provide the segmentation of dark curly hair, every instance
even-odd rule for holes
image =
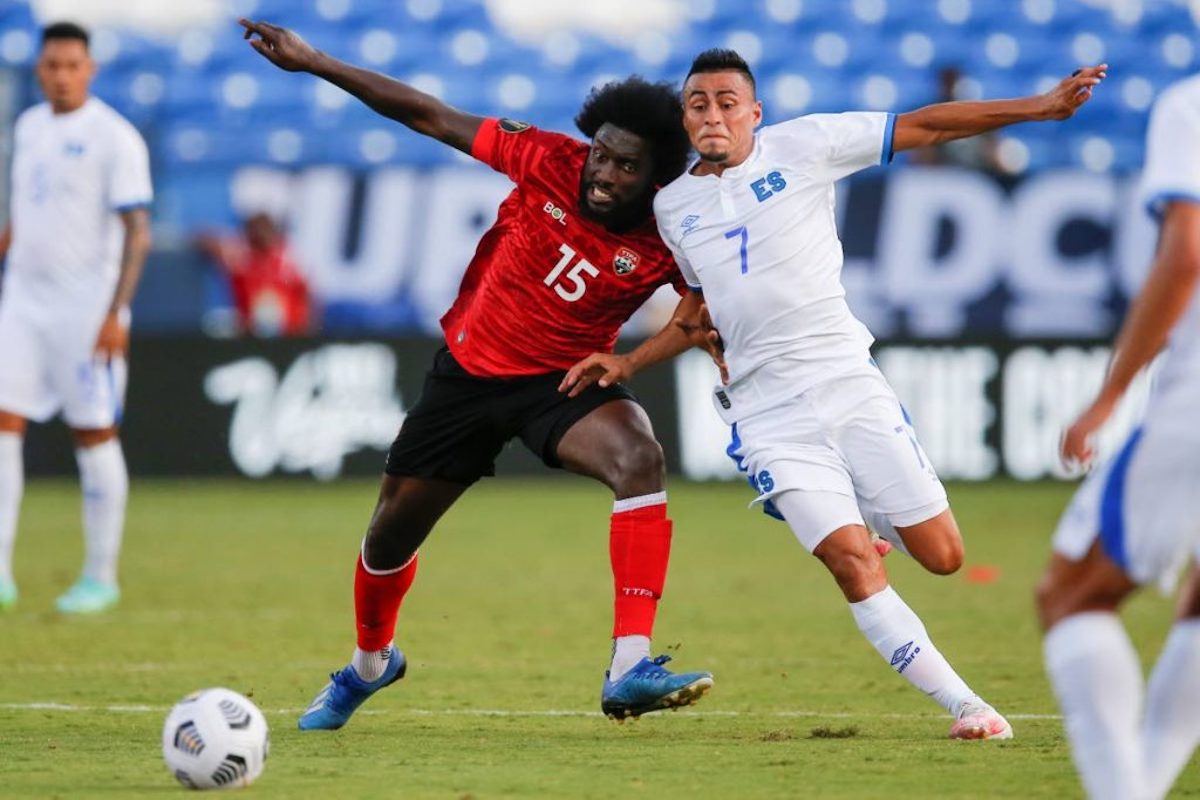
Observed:
[[[695,57],[686,78],[690,78],[693,74],[730,71],[742,73],[749,82],[752,88],[756,92],[756,82],[748,64],[737,52],[731,49],[713,48],[702,52]]]
[[[675,86],[667,82],[651,83],[639,76],[635,75],[623,80],[610,82],[591,91],[574,121],[578,129],[590,139],[604,123],[608,123],[641,137],[649,143],[654,167],[653,179],[656,185],[663,186],[678,177],[686,167],[690,143],[682,122],[683,111],[678,91]]]

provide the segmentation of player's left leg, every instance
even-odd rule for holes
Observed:
[[[118,601],[117,563],[122,540],[129,483],[126,464],[118,435],[118,426],[122,417],[127,372],[125,361],[119,357],[101,358],[93,355],[94,331],[88,327],[85,336],[78,331],[67,331],[63,334],[51,372],[51,380],[63,402],[62,415],[73,436],[82,489],[82,514],[85,543],[85,559],[81,578],[55,602],[62,613],[94,613],[113,607]]]
[[[854,498],[842,493],[791,488],[792,478],[805,473],[783,462],[776,462],[766,467],[773,477],[777,493],[771,499],[802,545],[825,565],[845,597],[860,632],[894,670],[957,718],[951,729],[951,737],[967,739],[1004,739],[1012,737],[1011,726],[967,685],[936,646],[921,619],[889,584],[881,556],[873,546]]]
[[[72,430],[82,489],[82,513],[85,544],[85,556],[82,574],[78,581],[56,600],[56,608],[63,613],[96,613],[112,607],[119,601],[117,566],[122,538],[129,483],[126,465],[116,427]]]
[[[1149,678],[1142,738],[1142,749],[1148,793],[1147,797],[1158,798],[1166,795],[1200,742],[1200,565],[1193,564],[1191,575],[1180,598],[1177,618]]]
[[[602,709],[610,716],[621,719],[664,708],[687,705],[698,700],[713,684],[708,672],[674,674],[663,668],[667,656],[651,659],[651,638],[658,604],[664,589],[673,526],[667,515],[664,457],[644,409],[631,399],[616,399],[599,405],[574,422],[560,435],[555,450],[558,461],[568,470],[597,479],[611,489],[615,499],[610,525],[610,559],[614,580],[613,656],[602,694]]]

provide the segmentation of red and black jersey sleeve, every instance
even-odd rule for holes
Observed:
[[[516,183],[521,183],[550,152],[566,144],[575,145],[575,141],[565,135],[541,130],[527,123],[504,118],[487,118],[481,125],[472,144],[471,156],[509,177]]]

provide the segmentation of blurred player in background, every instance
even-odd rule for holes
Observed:
[[[894,152],[942,143],[1018,122],[1069,118],[1104,76],[1104,66],[1081,70],[1045,96],[1015,100],[942,103],[897,116],[889,113],[813,114],[755,131],[763,116],[753,77],[744,60],[734,51],[712,50],[696,57],[684,87],[685,124],[700,160],[658,194],[654,203],[658,228],[693,290],[702,294],[723,342],[729,380],[713,393],[718,412],[733,429],[729,453],[748,474],[766,510],[786,521],[802,544],[826,565],[846,598],[858,627],[886,662],[956,717],[950,736],[965,739],[1012,738],[1010,724],[966,685],[936,648],[920,619],[889,585],[883,562],[866,526],[936,574],[951,574],[961,567],[964,546],[941,483],[917,442],[910,420],[870,356],[871,334],[849,311],[840,280],[843,255],[834,220],[834,182],[864,168],[889,162]],[[573,367],[563,388],[624,381],[641,366],[671,356],[673,339],[655,337],[627,356],[597,355]]]
[[[259,212],[250,215],[244,221],[242,235],[233,237],[204,234],[197,237],[196,244],[205,255],[218,265],[228,279],[240,332],[262,337],[307,335],[312,329],[312,296],[302,272],[290,253],[284,233],[268,213]]]
[[[615,591],[613,658],[602,689],[602,711],[617,719],[696,701],[712,684],[709,673],[672,674],[662,666],[668,657],[650,658],[650,635],[666,575],[672,527],[667,515],[663,454],[644,411],[630,392],[616,385],[567,398],[556,390],[567,368],[595,349],[611,351],[621,324],[660,286],[673,283],[684,294],[680,274],[657,234],[651,214],[654,190],[682,172],[688,149],[678,96],[670,86],[632,78],[600,88],[589,97],[576,121],[591,145],[520,122],[469,115],[395,80],[332,59],[287,30],[266,23],[242,21],[253,48],[282,69],[312,73],[355,95],[376,111],[474,157],[509,176],[517,186],[501,206],[496,223],[483,236],[453,306],[441,320],[447,345],[436,355],[419,402],[410,411],[388,456],[380,496],[356,566],[355,595],[358,641],[350,665],[335,674],[299,721],[301,729],[338,729],[368,696],[404,675],[405,659],[392,642],[398,609],[417,572],[417,550],[441,515],[479,478],[494,474],[494,460],[508,441],[518,437],[549,466],[599,479],[615,493],[609,544]],[[682,350],[688,335],[674,327],[671,332]]]
[[[1043,628],[1045,665],[1063,711],[1074,759],[1089,795],[1098,798],[1163,798],[1200,742],[1200,576],[1194,568],[1178,605],[1177,618],[1145,690],[1139,658],[1116,612],[1127,597],[1146,583],[1173,584],[1177,566],[1189,555],[1200,558],[1200,335],[1200,86],[1200,75],[1166,89],[1153,110],[1148,135],[1141,196],[1161,225],[1153,267],[1116,340],[1110,368],[1097,397],[1066,432],[1061,453],[1067,462],[1086,463],[1092,458],[1091,436],[1105,423],[1136,375],[1169,343],[1147,405],[1144,424],[1132,433],[1115,458],[1086,478],[1058,524],[1050,563],[1038,589],[1038,605]]]
[[[59,23],[45,27],[35,73],[47,101],[24,112],[15,124],[11,219],[0,238],[0,253],[8,253],[0,300],[0,608],[11,607],[18,598],[10,564],[23,485],[22,442],[28,420],[44,421],[59,412],[73,434],[82,485],[86,554],[82,577],[56,603],[62,613],[98,612],[118,602],[117,566],[129,482],[118,433],[125,386],[130,307],[150,244],[148,209],[152,194],[147,147],[134,127],[102,101],[88,95],[96,67],[90,56],[88,32],[73,23]]]

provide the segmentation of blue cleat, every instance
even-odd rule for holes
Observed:
[[[0,577],[0,612],[4,612],[10,610],[15,607],[18,597],[18,591],[15,582]]]
[[[606,716],[621,721],[629,717],[637,717],[646,713],[669,708],[674,709],[696,703],[713,685],[712,675],[708,672],[673,673],[661,666],[670,660],[669,656],[663,655],[652,659],[644,658],[615,682],[609,681],[607,671],[602,692],[601,709]]]
[[[369,682],[363,681],[353,666],[349,665],[330,676],[331,680],[316,696],[308,708],[297,721],[300,730],[336,730],[345,725],[356,709],[374,693],[402,678],[406,671],[406,660],[402,652],[393,645],[390,649],[389,663],[382,676],[377,681]]]
[[[92,614],[105,611],[117,605],[120,597],[119,588],[114,584],[105,583],[91,578],[82,577],[55,601],[58,612],[65,614]]]

